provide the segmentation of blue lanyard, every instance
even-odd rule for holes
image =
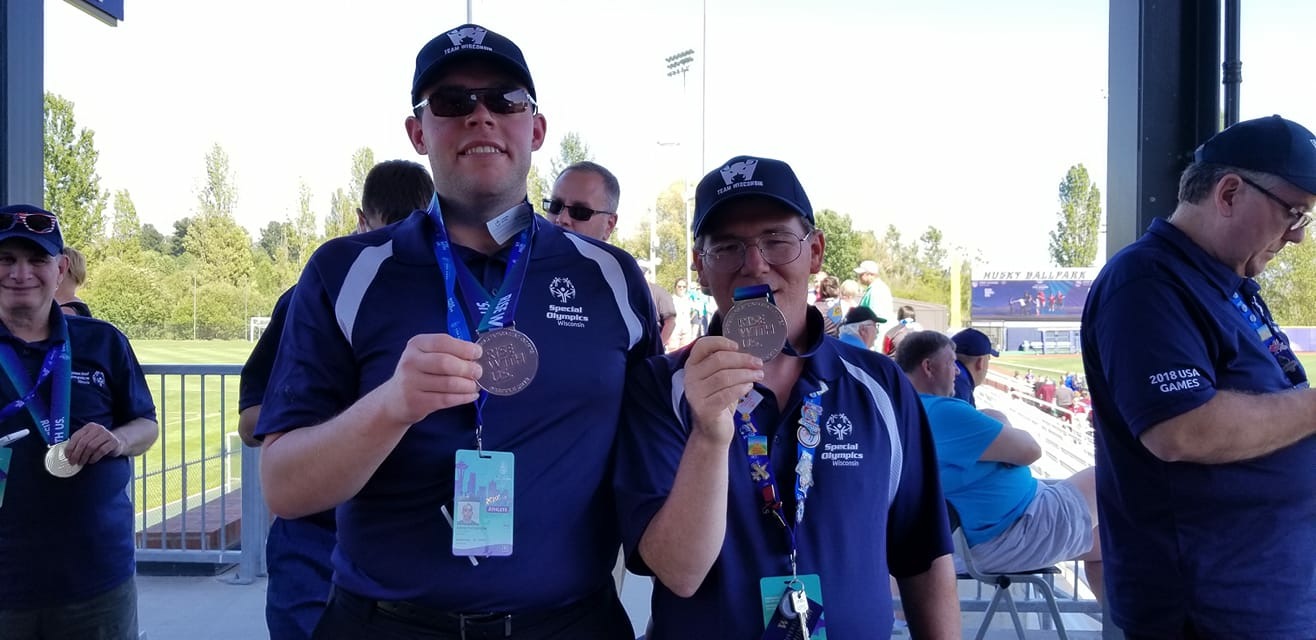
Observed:
[[[1249,300],[1245,301],[1242,295],[1236,291],[1230,300],[1253,330],[1269,353],[1274,357],[1277,363],[1294,388],[1307,388],[1309,384],[1303,366],[1292,350],[1288,340],[1278,326],[1274,323],[1268,308],[1259,296],[1259,286],[1249,280],[1242,286],[1249,295]]]
[[[459,339],[469,341],[474,339],[466,317],[468,312],[472,318],[480,318],[476,331],[481,332],[513,324],[516,306],[528,267],[528,259],[524,259],[530,243],[534,222],[519,233],[509,254],[503,281],[497,293],[488,292],[474,277],[464,263],[454,258],[436,193],[426,213],[434,225],[434,252],[443,277],[447,302],[447,321],[449,334]],[[478,447],[483,423],[482,410],[488,398],[487,392],[481,390],[476,404],[477,440]],[[463,309],[459,306],[457,292],[460,292]],[[456,287],[459,279],[462,286]]]
[[[828,389],[825,383],[820,383],[820,389],[805,396],[797,431],[797,459],[794,492],[796,502],[794,526],[788,523],[784,515],[770,456],[767,436],[759,433],[753,421],[752,411],[763,398],[753,391],[739,402],[734,415],[737,431],[746,445],[751,479],[760,497],[762,513],[775,519],[785,532],[790,549],[789,559],[793,576],[796,572],[797,547],[795,528],[803,521],[809,489],[813,486],[812,466],[816,447],[820,440],[821,397]]]
[[[16,353],[10,345],[0,342],[0,365],[20,397],[0,409],[0,421],[7,419],[22,409],[27,408],[42,437],[50,446],[68,440],[70,432],[71,384],[71,358],[64,315],[60,313],[52,322],[52,343],[44,358],[35,383],[30,383],[27,373]],[[40,403],[40,388],[49,378],[50,384],[49,403]]]

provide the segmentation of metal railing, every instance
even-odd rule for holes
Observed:
[[[248,583],[264,572],[264,541],[270,519],[259,484],[259,451],[244,447],[236,434],[239,365],[191,365],[159,364],[142,366],[156,405],[161,434],[155,446],[134,460],[134,476],[128,490],[135,506],[136,559],[140,563],[189,563],[238,566],[233,582]]]

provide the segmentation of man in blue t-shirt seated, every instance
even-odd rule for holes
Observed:
[[[920,394],[933,433],[943,494],[958,512],[975,561],[983,571],[995,573],[1030,570],[1068,560],[1083,560],[1091,591],[1102,599],[1102,565],[1097,533],[1095,474],[1091,467],[1057,483],[1038,482],[1028,466],[1041,457],[1041,447],[1029,433],[1011,426],[1007,417],[997,410],[980,410],[953,396],[956,368],[955,348],[951,339],[936,331],[921,331],[906,336],[895,359]]]

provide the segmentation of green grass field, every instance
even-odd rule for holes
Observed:
[[[136,475],[144,479],[133,486],[140,526],[146,526],[201,504],[196,497],[204,491],[210,496],[237,486],[230,481],[240,478],[240,442],[227,436],[237,430],[238,375],[147,374],[147,381],[156,405],[157,417],[162,429],[160,438],[150,450],[136,460]],[[244,340],[210,341],[135,340],[131,343],[142,365],[181,364],[214,364],[241,365],[255,344]]]
[[[1063,376],[1067,372],[1082,372],[1083,366],[1080,354],[1040,354],[1009,352],[1002,352],[1001,357],[992,360],[991,367],[1008,375],[1018,372],[1022,376],[1031,368],[1035,375],[1053,377]],[[1316,366],[1316,352],[1298,353],[1298,358],[1309,372]]]

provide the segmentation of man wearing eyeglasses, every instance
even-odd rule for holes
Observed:
[[[617,597],[611,572],[620,542],[613,503],[606,485],[627,366],[659,351],[652,304],[636,261],[619,249],[571,234],[535,215],[525,195],[530,156],[543,142],[546,123],[535,104],[535,87],[520,48],[498,33],[468,23],[433,38],[417,55],[406,128],[415,151],[428,156],[437,193],[427,210],[372,233],[330,240],[312,258],[295,289],[257,430],[264,437],[261,472],[268,503],[279,517],[297,517],[337,506],[338,538],[333,555],[334,589],[313,639],[400,638],[630,639],[632,627]],[[470,524],[460,523],[462,504],[475,505]]]
[[[1259,638],[1310,638],[1316,625],[1316,429],[1316,397],[1287,337],[1267,309],[1255,279],[1281,249],[1302,241],[1316,198],[1316,136],[1298,123],[1274,116],[1236,123],[1200,145],[1181,177],[1177,205],[1169,219],[1156,219],[1143,237],[1114,256],[1094,282],[1082,318],[1083,359],[1095,417],[1098,507],[1109,611],[1130,638],[1254,637]]]
[[[543,202],[544,212],[555,225],[607,243],[615,227],[620,197],[619,181],[607,168],[590,161],[582,161],[570,165],[560,173],[553,187],[551,197]]]
[[[820,607],[829,638],[887,637],[894,624],[888,575],[897,576],[910,628],[917,638],[959,638],[960,626],[945,511],[930,434],[915,391],[889,358],[824,336],[821,312],[806,302],[810,275],[821,267],[826,238],[815,228],[813,208],[790,166],[778,160],[740,156],[704,177],[696,191],[694,264],[720,308],[705,337],[678,351],[650,360],[630,372],[623,415],[627,423],[619,435],[615,486],[631,571],[656,576],[650,638],[657,640],[697,637],[748,640],[800,632],[801,620],[816,635]],[[780,335],[780,353],[764,361],[722,334],[739,335],[742,327],[755,327],[754,335]],[[772,306],[779,311],[785,326],[773,324]],[[739,311],[732,302],[757,310]]]
[[[109,323],[62,313],[53,296],[69,264],[60,254],[64,246],[58,219],[49,212],[29,204],[0,207],[0,401],[0,437],[25,430],[31,435],[0,449],[0,639],[93,638],[136,640],[138,633],[133,507],[127,488],[133,472],[131,457],[144,453],[159,436],[154,404],[141,368],[126,337]]]

